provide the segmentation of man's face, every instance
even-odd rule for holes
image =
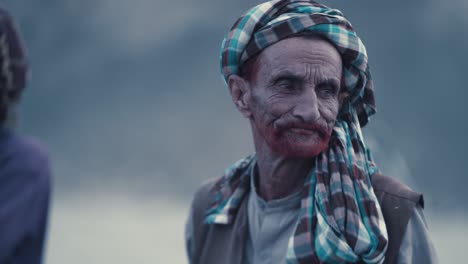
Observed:
[[[342,64],[341,57],[336,48],[326,41],[318,38],[295,37],[280,41],[267,48],[259,54],[248,84],[250,91],[249,103],[250,117],[254,137],[262,137],[272,151],[284,156],[308,158],[316,156],[327,147],[340,106],[339,98],[342,70]]]

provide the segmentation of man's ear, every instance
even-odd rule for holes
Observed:
[[[251,113],[249,104],[250,98],[250,90],[251,88],[249,83],[243,78],[235,74],[229,76],[228,80],[228,84],[229,90],[232,100],[237,108],[241,113],[244,117],[249,118],[251,117]]]

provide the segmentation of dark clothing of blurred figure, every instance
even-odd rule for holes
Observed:
[[[6,128],[0,128],[0,264],[31,264],[42,263],[42,258],[45,240],[50,188],[50,170],[48,157],[43,146],[34,140]]]
[[[11,17],[5,9],[0,6],[0,264],[42,264],[46,232],[50,191],[50,168],[47,154],[44,147],[33,139],[21,134],[13,129],[14,114],[13,110],[19,101],[23,90],[26,86],[29,68],[24,47],[19,34]]]

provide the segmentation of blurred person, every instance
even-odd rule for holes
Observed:
[[[251,9],[237,20],[223,41],[221,52],[221,70],[236,108],[250,123],[256,152],[239,161],[226,170],[223,176],[204,183],[195,195],[186,227],[186,244],[189,262],[193,264],[290,263],[436,263],[437,259],[428,231],[423,212],[423,196],[395,179],[381,174],[366,145],[361,130],[376,111],[372,81],[365,47],[349,22],[340,11],[312,1],[296,0],[277,0],[263,3]]]
[[[14,109],[20,98],[27,81],[28,71],[28,65],[24,48],[20,36],[10,15],[4,8],[0,6],[0,119],[1,123],[0,132],[0,264],[31,264],[42,263],[48,214],[50,190],[50,171],[48,155],[44,147],[37,141],[20,133],[12,128],[14,123]]]

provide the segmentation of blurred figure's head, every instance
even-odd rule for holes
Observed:
[[[29,69],[24,46],[19,32],[11,16],[4,7],[0,6],[0,121],[3,125],[8,119],[13,107],[19,102],[22,92],[26,85]]]

